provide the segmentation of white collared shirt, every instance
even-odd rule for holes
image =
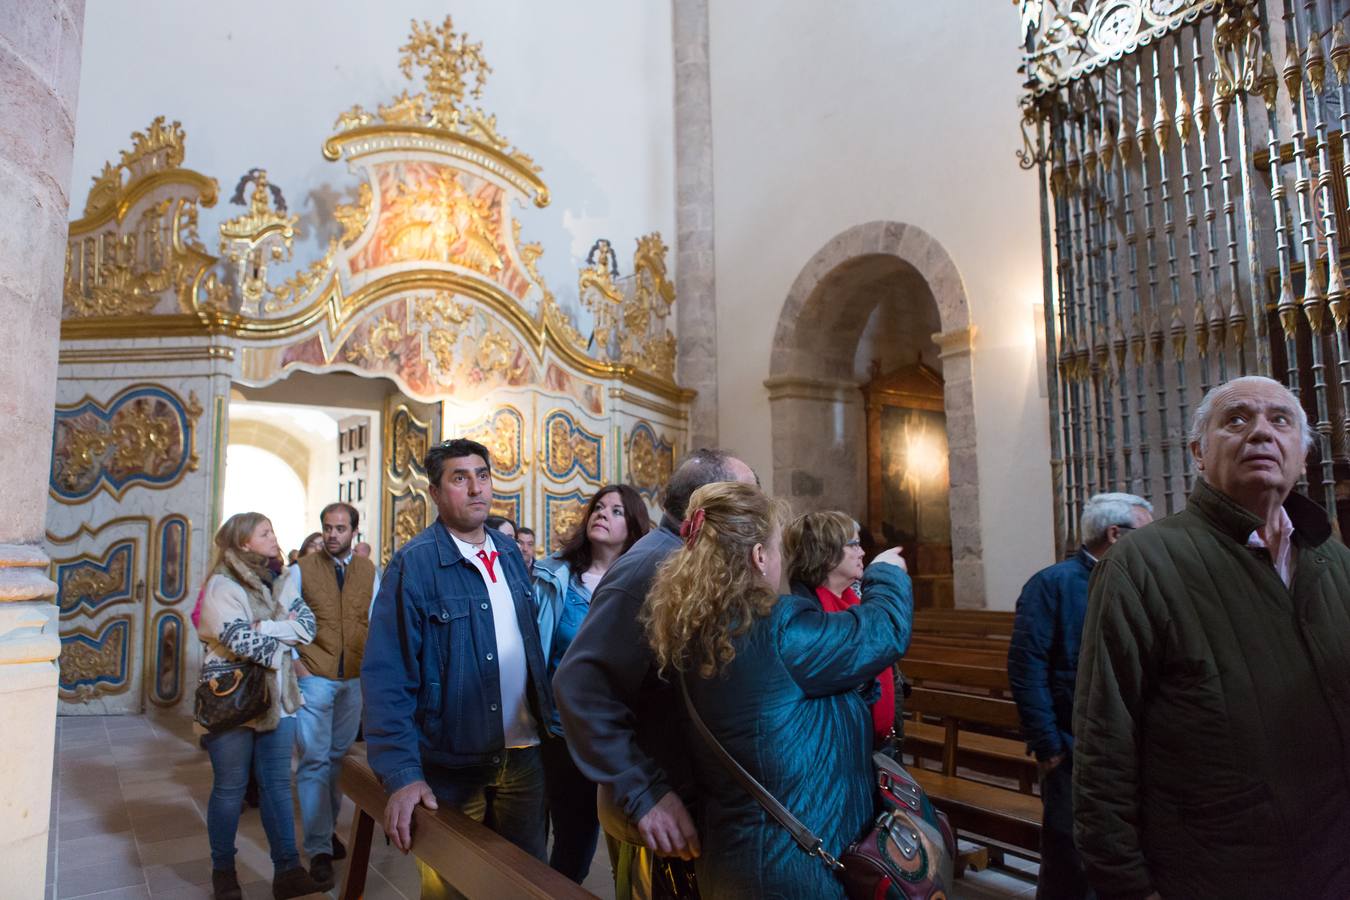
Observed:
[[[1294,528],[1286,510],[1281,506],[1277,530],[1280,545],[1277,554],[1272,554],[1272,565],[1287,588],[1291,585],[1293,574],[1293,543],[1292,539]],[[1261,528],[1252,531],[1245,544],[1250,548],[1269,550],[1269,543],[1262,537]]]
[[[479,555],[479,548],[450,534],[462,556],[474,565],[482,577],[488,592],[496,641],[496,662],[499,672],[500,698],[504,735],[504,746],[509,749],[533,746],[539,744],[538,731],[526,699],[528,673],[525,648],[510,586],[505,575],[505,563],[498,550],[497,542],[510,540],[487,529],[489,541],[482,546],[489,559],[485,560]]]

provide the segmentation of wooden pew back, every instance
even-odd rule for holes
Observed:
[[[418,805],[413,813],[414,853],[469,899],[493,900],[504,897],[546,900],[553,897],[568,900],[596,900],[595,896],[457,809],[443,807],[435,812]],[[382,821],[387,795],[367,763],[364,745],[357,745],[342,762],[341,786],[358,808],[350,839],[351,855],[340,896],[346,900],[358,900],[363,896],[375,821]]]

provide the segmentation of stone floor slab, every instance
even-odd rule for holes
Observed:
[[[62,860],[55,883],[55,897],[59,900],[68,900],[93,893],[145,884],[145,877],[141,865],[121,862],[105,862],[89,865],[75,866]]]

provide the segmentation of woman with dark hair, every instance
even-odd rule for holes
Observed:
[[[515,539],[517,532],[517,526],[512,520],[506,517],[497,515],[488,515],[484,521],[484,526],[495,530],[507,537]]]
[[[784,553],[788,563],[789,588],[794,595],[814,600],[827,612],[838,612],[857,605],[861,600],[853,585],[861,581],[864,570],[864,554],[858,525],[846,512],[822,511],[801,515],[791,522],[784,531]],[[892,734],[896,717],[894,670],[890,669],[878,676],[879,696],[871,705],[875,745],[880,749]]]
[[[640,615],[661,676],[687,685],[691,705],[724,749],[772,795],[822,840],[822,849],[836,857],[863,834],[876,816],[870,710],[860,691],[904,653],[910,637],[913,591],[897,550],[883,552],[864,573],[864,601],[839,613],[825,613],[816,599],[780,594],[783,508],[752,485],[716,482],[694,491],[682,531],[685,543],[660,566]],[[801,850],[792,837],[728,771],[709,744],[694,735],[689,746],[703,811],[696,871],[703,900],[755,897],[796,898],[844,898],[843,885],[819,859]]]
[[[649,516],[640,495],[631,486],[608,484],[589,500],[576,530],[560,550],[533,566],[537,620],[550,682],[589,609],[592,592],[612,563],[649,530]],[[554,841],[549,865],[579,884],[585,879],[596,850],[599,829],[596,808],[596,786],[578,770],[568,750],[557,712],[549,726],[550,737],[542,749]]]
[[[212,864],[212,883],[215,900],[237,900],[242,896],[235,869],[237,827],[250,772],[256,773],[260,787],[262,820],[274,867],[272,895],[279,900],[324,890],[302,866],[295,840],[290,764],[295,738],[295,712],[304,704],[292,666],[292,646],[313,641],[316,621],[287,571],[276,566],[281,551],[269,520],[258,512],[231,515],[215,535],[215,549],[204,591],[198,630],[203,646],[200,681],[205,684],[226,684],[246,676],[253,665],[263,668],[268,685],[268,704],[259,716],[234,728],[209,730],[203,722],[196,725],[212,764],[213,782],[206,817]]]
[[[322,550],[324,546],[324,540],[322,532],[315,532],[307,536],[303,542],[297,555],[297,559],[303,558],[311,554]]]

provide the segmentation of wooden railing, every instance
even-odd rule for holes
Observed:
[[[596,900],[595,896],[457,809],[444,807],[434,812],[418,805],[413,813],[414,851],[418,859],[427,864],[470,900],[497,900],[501,898]],[[357,745],[342,762],[341,787],[357,808],[350,841],[350,858],[341,892],[342,900],[359,900],[364,893],[375,824],[382,819],[387,795],[367,763],[364,745]]]

